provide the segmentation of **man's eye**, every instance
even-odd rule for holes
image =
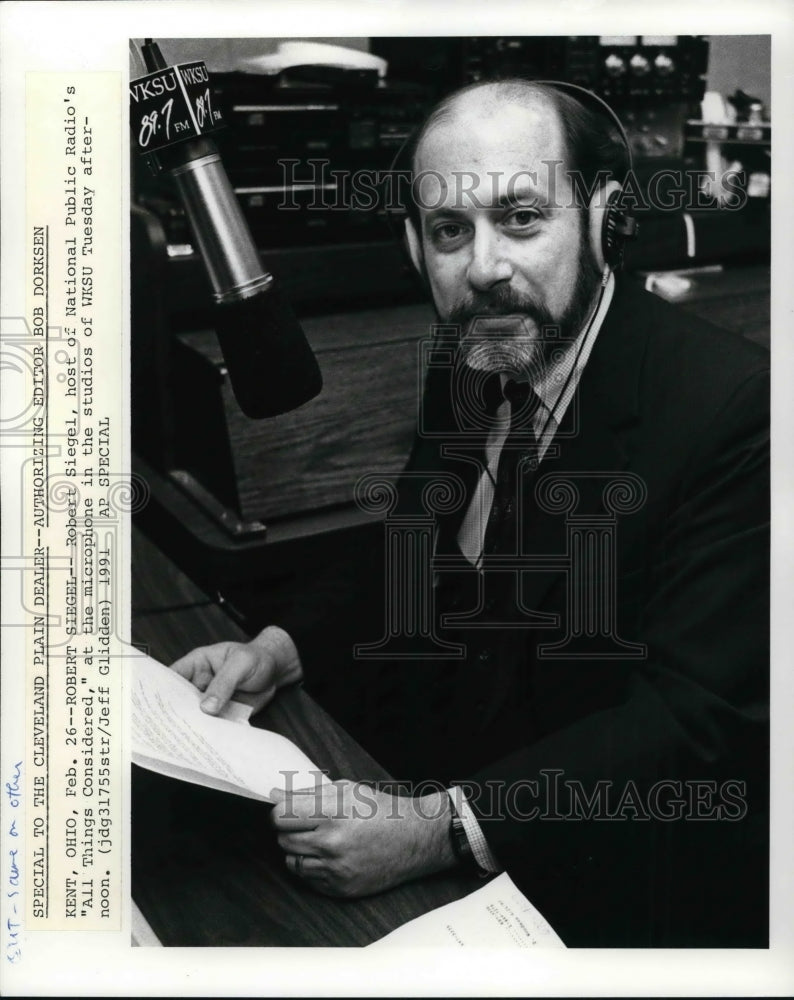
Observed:
[[[536,209],[528,208],[515,208],[506,217],[504,221],[511,228],[523,229],[531,226],[540,218],[539,213]]]
[[[434,227],[432,233],[433,239],[436,244],[440,246],[444,246],[458,242],[465,232],[464,227],[460,224],[448,222],[450,223],[442,223]]]

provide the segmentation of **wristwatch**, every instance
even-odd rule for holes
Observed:
[[[462,866],[474,870],[479,868],[474,858],[470,843],[462,822],[452,803],[450,803],[451,810],[450,833],[451,847],[456,858]]]

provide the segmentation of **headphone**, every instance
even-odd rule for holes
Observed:
[[[526,81],[569,95],[582,106],[607,118],[616,127],[624,146],[628,163],[626,175],[620,181],[620,189],[611,191],[604,205],[597,204],[598,191],[594,192],[589,208],[590,240],[595,253],[599,251],[606,268],[613,272],[622,266],[625,244],[629,240],[636,238],[638,227],[637,221],[626,207],[621,204],[621,197],[627,178],[633,174],[633,160],[631,147],[624,126],[612,108],[601,98],[593,92],[577,84],[554,80],[530,80]],[[400,145],[390,168],[390,173],[400,170],[409,152],[414,150],[421,126]],[[388,211],[387,216],[391,230],[396,236],[393,213]],[[410,234],[404,233],[402,242],[410,244]],[[413,226],[410,216],[404,220],[404,227]],[[407,163],[402,169],[412,173],[412,163]],[[415,265],[409,244],[406,248]]]
[[[623,187],[628,177],[633,175],[633,159],[631,146],[625,128],[615,112],[603,99],[593,92],[576,84],[560,81],[532,81],[569,95],[585,107],[608,118],[615,126],[622,140],[628,163],[627,172],[620,182],[621,188],[609,195],[603,209],[594,205],[592,201],[590,206],[591,224],[591,238],[600,245],[605,264],[613,271],[622,266],[626,240],[637,238],[638,224],[630,211],[620,204]],[[598,213],[603,211],[599,226]]]

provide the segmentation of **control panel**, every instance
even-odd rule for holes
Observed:
[[[617,106],[639,102],[699,102],[704,94],[709,42],[705,36],[587,36],[428,38],[410,39],[376,38],[371,39],[371,51],[388,59],[391,78],[408,78],[445,92],[466,83],[501,77],[517,76],[564,80],[592,90]]]

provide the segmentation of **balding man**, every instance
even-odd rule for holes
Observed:
[[[412,261],[426,283],[443,327],[425,384],[421,424],[400,492],[400,514],[421,513],[421,485],[446,475],[462,486],[465,501],[437,518],[434,598],[437,636],[463,650],[462,656],[375,664],[346,657],[325,680],[336,712],[355,701],[364,706],[356,733],[397,777],[439,782],[430,793],[410,798],[339,781],[308,794],[277,794],[272,818],[289,866],[318,891],[357,896],[458,864],[510,873],[570,945],[762,946],[766,939],[764,799],[768,657],[768,357],[762,349],[683,314],[615,276],[603,248],[604,210],[627,173],[626,149],[608,115],[553,86],[507,81],[474,86],[449,97],[429,116],[412,147],[416,183],[405,234]],[[361,618],[382,621],[371,578],[359,567],[315,618],[266,629],[248,645],[224,644],[195,651],[173,666],[206,691],[205,710],[214,711],[237,689],[272,691],[320,669],[339,595],[354,602]]]

